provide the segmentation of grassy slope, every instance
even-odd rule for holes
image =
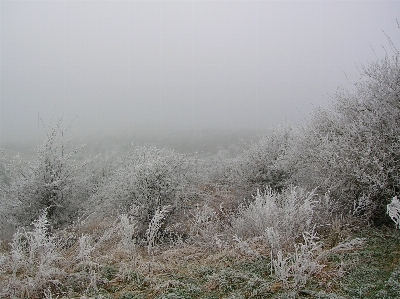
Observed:
[[[276,277],[270,274],[270,262],[267,251],[267,245],[260,241],[251,243],[251,247],[261,253],[259,256],[245,256],[236,249],[222,249],[183,245],[172,248],[159,249],[153,257],[149,257],[146,252],[138,251],[135,260],[119,250],[109,252],[106,259],[100,252],[96,259],[100,265],[96,284],[97,290],[93,287],[64,289],[66,298],[118,298],[122,299],[145,298],[394,298],[400,298],[400,232],[393,229],[366,228],[350,237],[366,238],[365,245],[357,249],[337,251],[328,255],[322,262],[326,266],[322,272],[311,278],[305,287],[301,291],[285,290]]]

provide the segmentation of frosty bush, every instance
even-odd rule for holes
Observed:
[[[319,258],[322,252],[322,242],[320,242],[313,228],[309,230],[302,233],[303,243],[295,244],[295,248],[293,253],[286,253],[282,250],[279,250],[275,253],[271,250],[271,261],[274,272],[285,288],[299,289],[305,286],[307,281],[311,275],[319,272],[324,267],[319,262]]]
[[[97,275],[99,268],[99,264],[98,264],[92,260],[92,255],[94,250],[96,249],[91,237],[86,235],[82,235],[79,239],[79,247],[77,257],[78,262],[79,260],[79,265],[83,267],[83,271],[87,273],[87,277],[89,281],[88,289],[92,288],[97,291],[98,290],[97,285]]]
[[[238,215],[232,219],[232,229],[239,237],[246,238],[261,236],[265,235],[268,228],[273,228],[279,232],[281,242],[288,244],[292,244],[295,238],[299,236],[311,227],[313,218],[313,210],[316,203],[314,192],[306,193],[303,189],[293,187],[289,189],[286,189],[281,193],[276,192],[269,188],[262,192],[258,190],[254,200],[247,205],[242,205],[239,209]]]
[[[281,161],[285,156],[286,152],[290,145],[293,138],[293,130],[289,126],[277,128],[271,131],[257,142],[252,144],[237,157],[226,162],[226,167],[223,180],[228,183],[234,184],[236,188],[244,189],[247,191],[253,192],[258,188],[269,186],[273,189],[279,191],[286,186],[287,177],[288,173],[281,167]]]
[[[190,225],[190,237],[188,241],[202,246],[204,245],[208,246],[211,244],[216,243],[218,247],[220,243],[221,245],[220,235],[223,228],[221,221],[218,216],[217,212],[207,204],[201,206],[197,205],[195,209],[192,210],[189,217]]]
[[[91,205],[99,207],[98,212],[107,214],[118,213],[123,213],[127,215],[137,222],[138,235],[143,237],[146,230],[156,212],[160,210],[165,206],[171,207],[168,219],[175,216],[185,209],[185,205],[196,195],[194,187],[195,179],[194,173],[195,165],[194,160],[184,155],[178,154],[170,150],[162,149],[138,147],[134,149],[133,154],[128,157],[121,160],[114,173],[107,179],[103,183],[96,194],[92,197]]]
[[[133,254],[135,250],[136,244],[137,239],[136,241],[137,236],[136,227],[137,223],[132,218],[125,214],[120,215],[119,233],[121,237],[121,240],[124,250],[130,254]]]
[[[3,217],[8,218],[14,221],[16,225],[28,225],[39,216],[40,212],[46,207],[48,216],[53,226],[58,226],[71,221],[76,215],[81,207],[90,186],[88,186],[86,177],[82,176],[84,174],[81,170],[86,166],[87,161],[79,162],[73,158],[81,150],[82,145],[71,150],[70,140],[65,136],[69,127],[65,129],[61,127],[62,119],[61,117],[54,127],[48,132],[47,137],[42,146],[37,149],[37,156],[34,162],[26,162],[19,160],[13,160],[8,157],[7,174],[10,179],[10,183],[1,185],[2,211]]]
[[[3,280],[0,286],[4,291],[3,295],[20,298],[36,298],[38,294],[42,293],[45,288],[57,286],[60,282],[59,281],[65,274],[60,268],[58,264],[61,259],[61,255],[58,251],[58,240],[48,232],[50,223],[47,219],[47,209],[45,209],[36,221],[32,223],[34,227],[32,231],[21,229],[14,234],[11,246],[11,251],[8,255],[4,255],[1,267],[3,271],[12,273],[7,282]]]
[[[156,211],[150,222],[147,230],[146,231],[146,238],[148,245],[148,253],[149,255],[153,253],[154,253],[153,250],[155,245],[159,238],[159,234],[164,221],[167,216],[169,212],[170,206],[165,206],[161,209]]]
[[[390,204],[387,205],[387,212],[390,217],[395,223],[397,228],[400,228],[400,202],[396,195]]]
[[[399,82],[400,78],[399,51],[391,44],[393,54],[361,67],[361,79],[354,84],[354,91],[340,90],[333,96],[332,108],[318,110],[305,128],[297,143],[288,154],[288,162],[287,168],[293,170],[292,182],[308,188],[318,185],[323,192],[330,191],[332,196],[340,200],[340,213],[353,214],[354,202],[370,202],[361,214],[372,217],[375,221],[380,222],[385,218],[385,211],[388,198],[395,196],[400,190],[400,178],[399,174],[400,164],[400,107],[399,103],[400,89]]]

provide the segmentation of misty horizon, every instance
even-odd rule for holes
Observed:
[[[357,66],[382,57],[388,44],[386,34],[398,45],[399,29],[396,21],[400,16],[400,2],[394,1],[159,1],[1,1],[0,6],[1,22],[0,143],[35,140],[39,133],[38,114],[46,126],[63,114],[67,124],[78,116],[72,123],[79,136],[106,136],[115,134],[128,135],[136,131],[192,131],[209,129],[227,131],[261,131],[285,123],[301,124],[316,107],[329,105],[329,95],[333,95],[340,85],[347,89],[358,77]]]

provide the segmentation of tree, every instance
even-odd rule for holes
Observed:
[[[157,211],[168,210],[168,219],[164,219],[166,223],[175,216],[180,215],[185,211],[187,203],[197,196],[197,192],[195,188],[195,170],[196,164],[194,159],[167,149],[163,149],[140,147],[135,147],[130,155],[120,160],[118,167],[115,167],[114,173],[104,180],[102,184],[93,196],[88,204],[88,209],[95,207],[96,215],[102,214],[108,216],[115,213],[127,214],[138,223],[139,234],[143,237],[147,228],[148,227]]]
[[[3,184],[0,191],[3,204],[2,211],[10,221],[12,219],[16,225],[28,225],[39,216],[41,211],[46,208],[50,222],[54,226],[59,226],[67,222],[71,222],[77,214],[84,199],[80,196],[86,193],[89,187],[87,178],[81,176],[85,173],[80,171],[87,165],[88,161],[78,161],[74,159],[77,153],[82,149],[83,145],[77,147],[71,150],[71,140],[65,137],[70,125],[66,128],[61,128],[62,120],[61,116],[55,126],[47,133],[47,137],[43,144],[39,146],[36,152],[36,158],[33,162],[28,162],[20,160],[14,160],[6,156],[8,162],[6,166],[9,179],[9,184]]]
[[[342,89],[333,96],[333,106],[329,109],[319,109],[303,131],[303,135],[296,147],[292,149],[290,167],[295,170],[293,180],[298,184],[312,188],[319,186],[321,191],[330,191],[332,196],[340,201],[341,211],[354,214],[366,214],[379,224],[386,218],[385,210],[389,200],[400,193],[400,77],[399,52],[389,39],[392,52],[376,62],[372,62],[362,66],[360,70],[361,79],[354,84],[354,92]]]

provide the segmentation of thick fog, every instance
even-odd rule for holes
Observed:
[[[286,122],[301,123],[315,107],[326,105],[338,86],[349,86],[348,80],[357,79],[357,66],[368,61],[373,61],[385,54],[382,45],[388,49],[386,34],[396,41],[400,36],[396,18],[400,20],[400,1],[1,1],[1,101],[0,142],[36,139],[38,132],[38,115],[47,124],[64,113],[66,124],[78,115],[72,126],[82,135],[125,134],[135,130],[167,130],[217,129],[221,130],[264,129]]]

